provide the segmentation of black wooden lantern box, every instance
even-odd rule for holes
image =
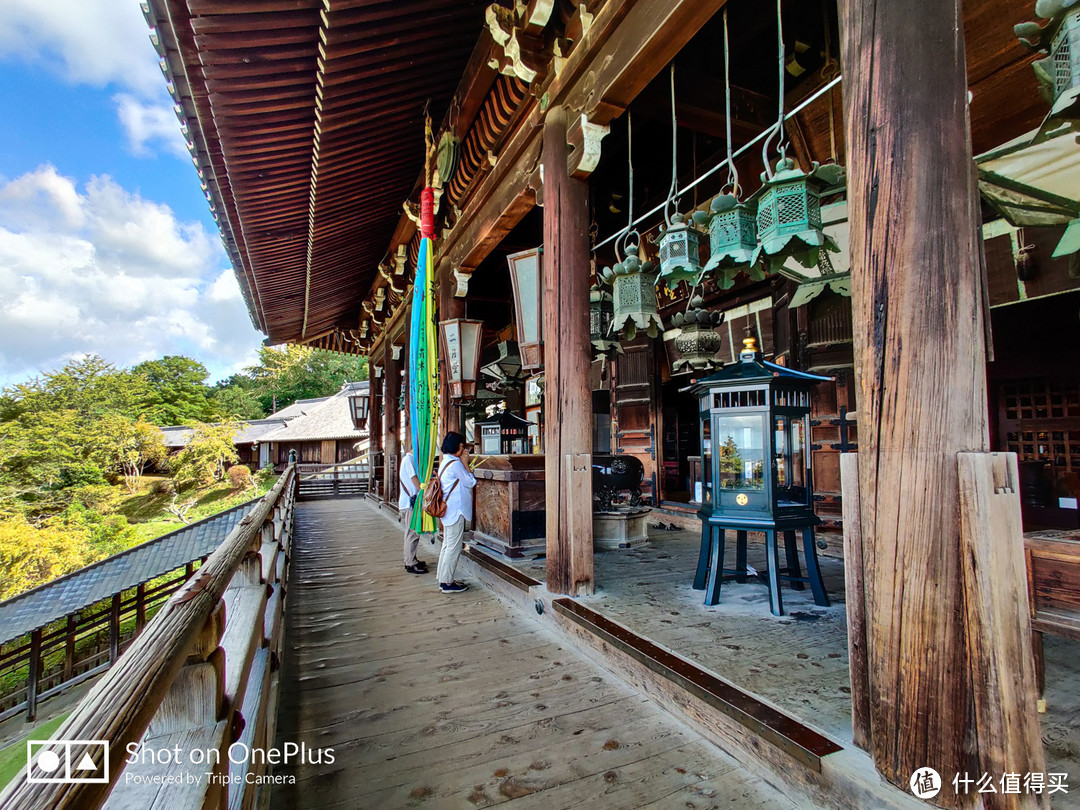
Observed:
[[[480,440],[480,455],[528,454],[528,430],[531,423],[507,411],[502,411],[493,418],[478,422],[475,426]]]
[[[691,390],[699,397],[704,480],[702,512],[748,524],[748,529],[793,520],[801,524],[813,517],[813,496],[810,472],[809,427],[812,385],[829,378],[789,369],[763,360],[756,347],[756,338],[746,338],[739,362],[697,381]]]
[[[722,580],[733,578],[741,582],[747,580],[747,531],[759,531],[765,534],[770,607],[775,616],[784,614],[779,582],[787,580],[800,589],[810,583],[816,605],[829,606],[818,564],[812,529],[819,521],[813,509],[809,438],[812,386],[828,378],[789,369],[763,360],[753,337],[747,337],[738,363],[725,367],[690,386],[700,403],[703,493],[699,515],[703,522],[702,544],[693,588],[706,590],[705,604],[718,604]],[[725,534],[729,529],[736,532],[736,568],[724,568]],[[795,535],[800,529],[808,575],[802,576]],[[783,534],[787,567],[781,569],[777,535]]]

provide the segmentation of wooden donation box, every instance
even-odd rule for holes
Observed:
[[[476,477],[474,526],[470,541],[511,558],[517,558],[546,552],[545,501],[545,458],[541,455],[494,455],[483,457],[483,462],[472,471]]]

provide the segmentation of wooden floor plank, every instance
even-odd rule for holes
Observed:
[[[515,807],[709,807],[788,808],[793,806],[765,782],[739,770],[735,762],[656,706],[476,584],[468,593],[450,596],[433,590],[434,578],[409,575],[401,567],[401,530],[361,500],[305,502],[299,506],[287,605],[276,746],[291,742],[335,750],[335,763],[279,766],[274,773],[296,778],[296,784],[274,787],[271,808],[479,807],[513,801]],[[425,544],[420,554],[434,558]]]

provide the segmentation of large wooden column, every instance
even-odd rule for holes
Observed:
[[[547,563],[547,587],[550,592],[577,595],[594,592],[591,479],[591,395],[588,378],[590,355],[588,300],[589,287],[588,182],[570,177],[568,172],[567,113],[563,107],[554,107],[548,112],[544,123],[542,161],[544,189],[543,289],[545,448]]]
[[[958,452],[988,449],[985,350],[979,264],[978,209],[974,189],[961,0],[916,0],[906,3],[840,0],[842,35],[855,358],[860,390],[858,462],[870,719],[869,747],[880,772],[906,791],[913,772],[926,765],[939,771],[945,784],[934,802],[946,806],[972,806],[979,795],[956,796],[951,783],[954,773],[977,772],[987,748],[999,745],[992,732],[976,734],[969,633],[979,620],[970,616],[965,590],[958,483]],[[1023,655],[1004,665],[1020,671]],[[1000,583],[1005,594],[1014,584]]]
[[[463,425],[460,416],[461,410],[451,401],[445,363],[440,363],[440,380],[439,441],[450,431],[463,433]],[[454,284],[451,277],[453,269],[448,266],[439,283],[438,290],[438,316],[440,321],[465,317],[465,302],[463,298],[459,298],[454,295]],[[442,348],[440,343],[440,353]]]
[[[384,395],[383,399],[385,412],[384,461],[384,497],[387,503],[396,505],[399,485],[397,475],[401,457],[400,436],[400,411],[401,365],[400,353],[398,359],[393,358],[395,349],[400,352],[400,347],[396,347],[387,338],[384,359]]]

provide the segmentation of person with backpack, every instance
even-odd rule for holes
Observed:
[[[473,519],[473,490],[477,481],[468,467],[469,453],[464,437],[457,432],[448,432],[441,445],[442,457],[436,477],[445,501],[445,512],[441,516],[444,537],[437,568],[437,577],[441,592],[446,593],[458,593],[467,590],[467,584],[453,579],[461,552],[466,521]]]

